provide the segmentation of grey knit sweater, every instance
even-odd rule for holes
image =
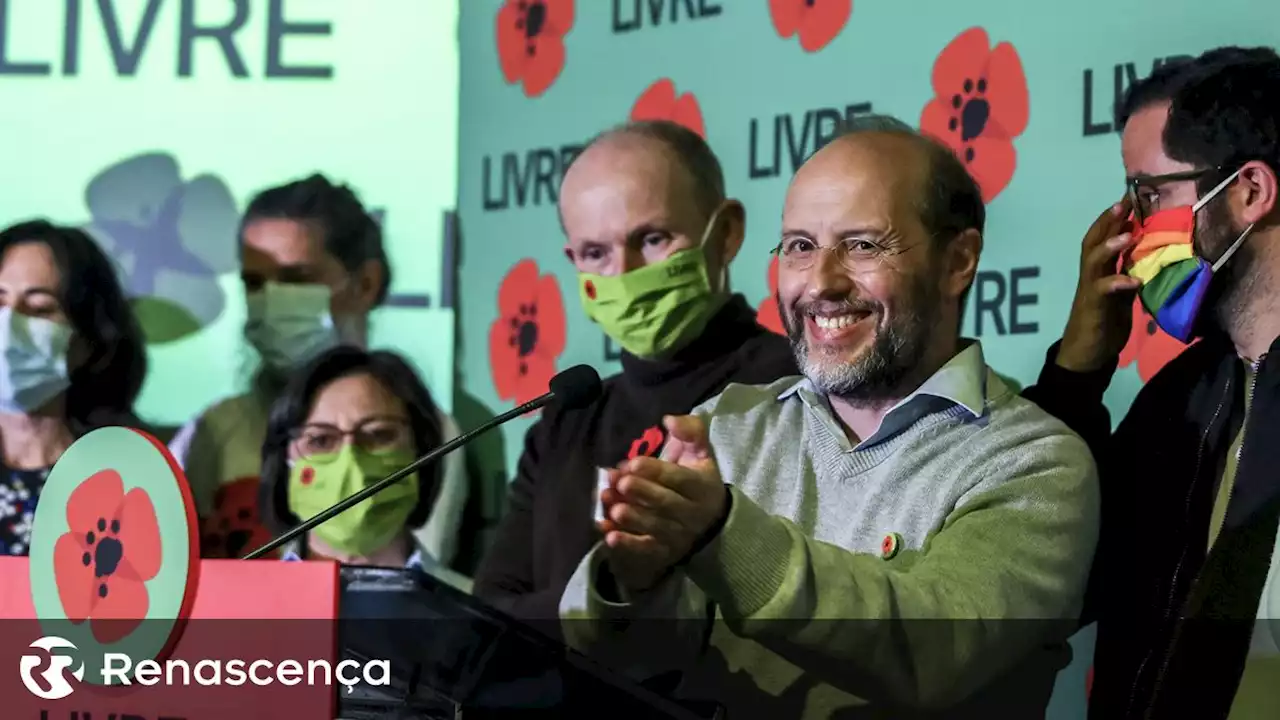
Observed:
[[[560,603],[566,639],[577,648],[641,679],[677,669],[683,678],[678,695],[714,699],[728,707],[729,718],[926,717],[1042,717],[1057,672],[1071,659],[1065,640],[1074,631],[1097,539],[1099,506],[1096,470],[1086,445],[1062,424],[1014,393],[984,364],[980,346],[973,342],[885,418],[879,433],[854,448],[842,432],[827,402],[798,377],[763,386],[733,386],[695,412],[707,420],[714,455],[725,481],[732,484],[731,514],[719,537],[655,590],[621,604],[606,602],[594,585],[608,549],[598,545],[580,566]]]

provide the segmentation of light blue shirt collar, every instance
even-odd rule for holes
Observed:
[[[927,415],[961,406],[972,418],[980,418],[985,414],[987,369],[980,342],[972,339],[961,339],[962,349],[919,387],[888,410],[876,432],[858,444],[855,449],[863,449],[893,438]],[[832,412],[827,399],[817,391],[806,377],[781,393],[777,399],[782,402],[796,394],[810,408],[821,408],[828,416]]]

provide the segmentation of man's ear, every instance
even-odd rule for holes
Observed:
[[[1233,196],[1239,204],[1238,210],[1242,224],[1249,225],[1261,222],[1276,215],[1278,202],[1277,194],[1280,190],[1275,172],[1263,162],[1253,161],[1243,167],[1239,176],[1238,190]]]
[[[975,229],[968,229],[959,234],[948,244],[945,255],[946,261],[944,279],[944,292],[950,297],[959,298],[971,287],[975,278],[983,245],[983,238],[981,233]]]
[[[713,237],[721,237],[719,256],[723,265],[727,268],[739,252],[745,239],[745,231],[746,215],[744,206],[738,200],[728,199],[722,208],[716,221],[719,227],[712,229]]]
[[[360,312],[365,313],[371,312],[377,301],[379,292],[383,284],[386,273],[385,268],[379,260],[371,259],[364,262],[354,277],[356,299]]]

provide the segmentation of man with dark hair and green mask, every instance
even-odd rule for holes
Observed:
[[[745,298],[730,291],[728,266],[743,245],[746,213],[740,202],[726,197],[720,164],[704,140],[694,132],[669,122],[635,122],[607,131],[591,141],[566,172],[559,196],[559,213],[566,240],[564,253],[578,270],[581,301],[588,316],[622,349],[622,373],[605,380],[602,398],[585,410],[565,411],[550,405],[528,434],[498,533],[476,576],[474,594],[524,620],[546,620],[544,631],[557,636],[558,601],[575,568],[600,537],[593,519],[600,517],[599,490],[608,470],[637,455],[657,455],[664,441],[663,415],[683,414],[721,392],[729,383],[763,384],[798,372],[787,340],[761,327]]]

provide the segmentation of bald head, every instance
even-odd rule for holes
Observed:
[[[799,363],[816,387],[854,403],[877,403],[898,397],[954,356],[964,298],[974,278],[982,243],[983,206],[977,186],[950,150],[892,120],[850,129],[817,152],[797,171],[786,194],[780,250],[778,304]]]
[[[907,222],[924,223],[919,212],[925,182],[929,173],[929,159],[918,141],[901,134],[872,131],[841,136],[830,142],[810,158],[796,173],[788,189],[786,207],[820,205],[831,207],[838,205],[856,206],[876,216],[877,221],[900,226]]]
[[[602,155],[607,158],[612,151],[661,154],[671,165],[671,170],[682,172],[684,177],[670,179],[685,184],[686,191],[691,193],[698,208],[708,216],[725,200],[725,185],[721,165],[706,141],[698,134],[679,124],[667,121],[633,121],[611,128],[592,138],[569,168],[570,173],[584,158],[598,160]]]
[[[864,116],[847,125],[840,135],[812,156],[796,174],[793,185],[805,175],[811,176],[833,172],[859,175],[865,179],[877,177],[893,185],[895,202],[911,202],[923,227],[937,242],[944,243],[956,234],[968,229],[985,232],[985,207],[978,184],[948,147],[893,118],[884,116]]]
[[[634,122],[606,132],[593,139],[568,168],[559,192],[560,220],[566,236],[566,254],[582,272],[607,275],[620,274],[660,260],[679,250],[700,246],[704,237],[715,245],[708,254],[720,265],[727,264],[740,246],[744,216],[740,204],[725,199],[723,178],[719,162],[701,137],[684,127],[668,122]]]

